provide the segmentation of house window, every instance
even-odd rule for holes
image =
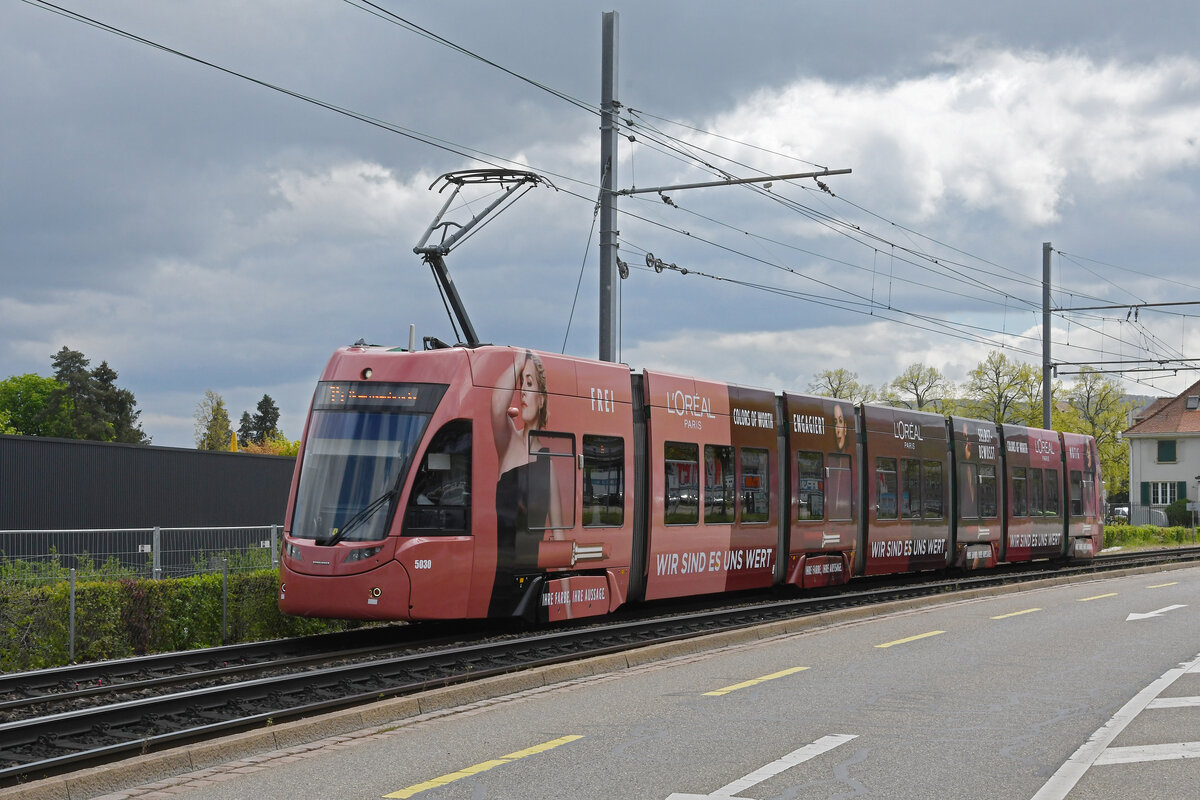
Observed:
[[[1157,463],[1175,463],[1177,460],[1176,447],[1176,440],[1157,440]]]
[[[1169,505],[1177,499],[1177,490],[1178,484],[1175,482],[1152,482],[1149,484],[1150,492],[1150,505],[1161,506]]]

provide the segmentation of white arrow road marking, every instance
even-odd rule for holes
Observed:
[[[849,734],[835,734],[825,736],[810,744],[800,748],[765,766],[707,795],[675,793],[668,796],[667,800],[746,800],[734,796],[736,792],[749,788],[790,768],[831,750],[857,737]]]
[[[1128,621],[1138,620],[1156,617],[1170,611],[1186,607],[1186,605],[1173,605],[1162,608],[1155,611],[1144,613],[1130,613],[1126,619]]]

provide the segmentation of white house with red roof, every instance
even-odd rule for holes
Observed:
[[[1160,398],[1135,417],[1134,425],[1121,434],[1130,446],[1130,521],[1136,523],[1165,524],[1165,515],[1157,513],[1179,498],[1194,500],[1200,497],[1200,381],[1174,398]]]

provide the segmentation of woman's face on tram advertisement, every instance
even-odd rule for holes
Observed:
[[[846,446],[847,432],[847,425],[845,420],[844,411],[840,405],[835,405],[833,413],[835,438],[836,436],[837,450],[844,451]]]
[[[964,454],[966,459],[970,459],[972,454],[971,451],[971,442],[969,438],[968,425],[963,422],[962,430],[964,446]]]
[[[546,390],[544,369],[534,355],[528,354],[525,359],[519,375],[518,386],[520,393],[520,414],[526,428],[539,428],[546,423]]]

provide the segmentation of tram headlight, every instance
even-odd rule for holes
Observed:
[[[345,560],[345,563],[349,563],[364,560],[372,557],[376,555],[382,550],[382,545],[377,547],[357,549],[350,551]]]
[[[285,544],[285,553],[288,558],[299,561],[303,561],[299,548],[290,542]]]

